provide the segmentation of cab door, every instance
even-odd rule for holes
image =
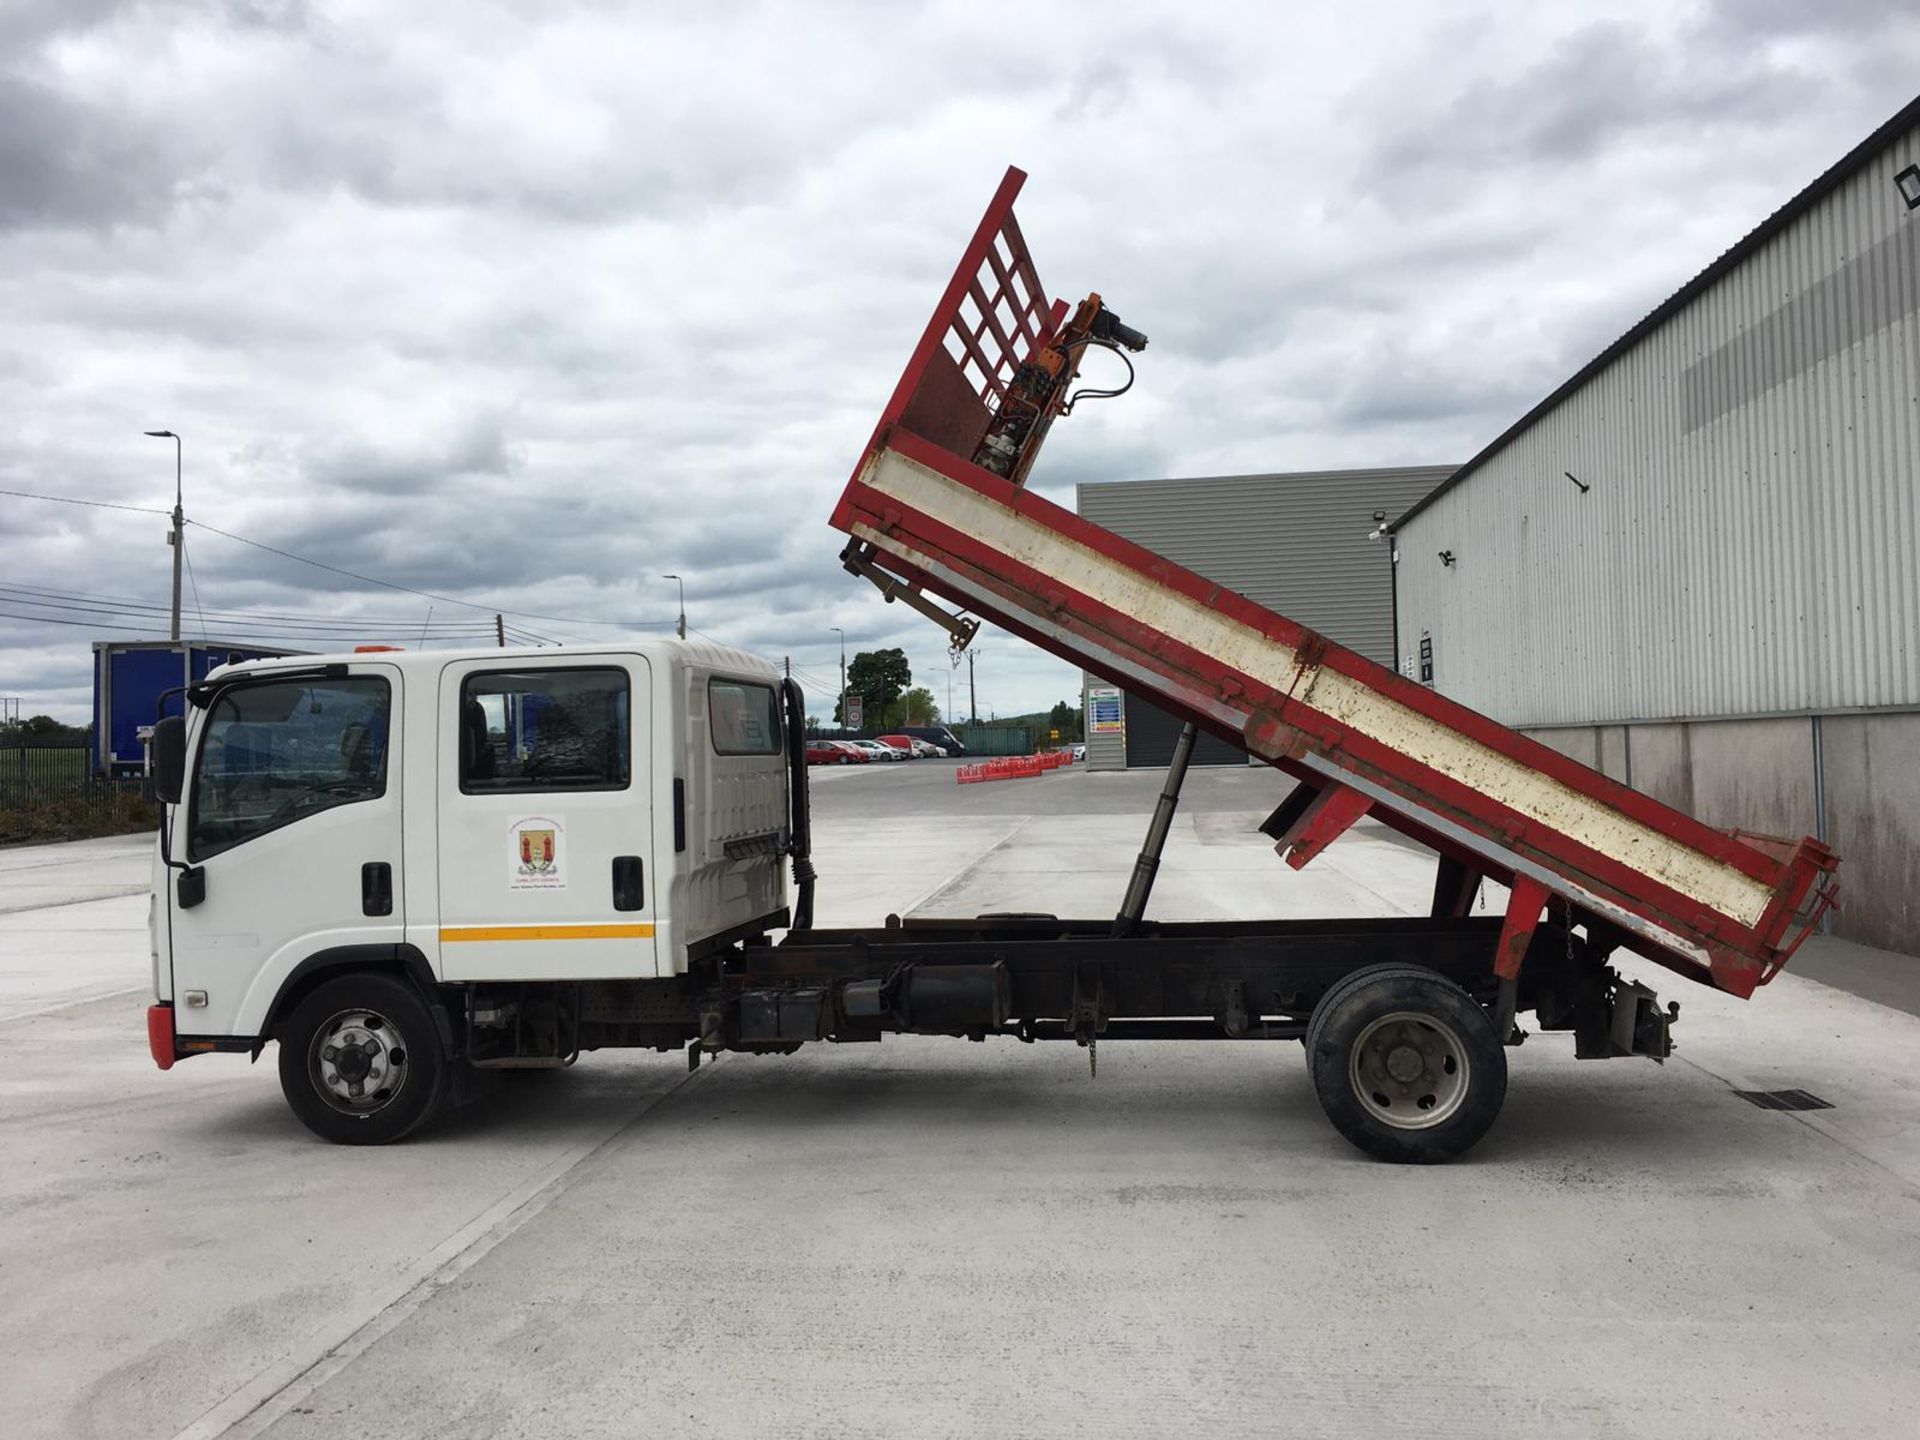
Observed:
[[[644,657],[569,654],[546,659],[522,652],[508,659],[452,662],[441,673],[438,713],[438,941],[440,975],[448,981],[648,978],[658,973],[655,927],[657,876],[652,845],[652,777],[650,773],[650,669]]]
[[[405,877],[402,870],[402,760],[393,717],[402,713],[402,675],[394,665],[367,663],[244,680],[218,689],[199,720],[186,802],[171,809],[171,856],[193,873],[168,872],[176,1027],[182,1035],[255,1035],[282,984],[303,959],[333,947],[397,945],[405,934]]]

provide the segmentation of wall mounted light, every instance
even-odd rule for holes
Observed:
[[[1896,186],[1908,209],[1920,208],[1920,165],[1910,165],[1898,172],[1894,178]]]
[[[1571,471],[1563,471],[1564,476],[1576,486],[1583,495],[1589,492],[1592,486],[1581,481]]]
[[[1450,550],[1443,550],[1437,553],[1443,567],[1452,567],[1455,563],[1455,558],[1454,553]]]

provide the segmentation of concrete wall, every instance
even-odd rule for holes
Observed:
[[[1861,943],[1920,955],[1920,739],[1920,712],[1882,714],[1563,727],[1525,731],[1532,737],[1712,826],[1823,839],[1841,856],[1842,910],[1833,918],[1832,932]]]
[[[1821,723],[1827,841],[1842,858],[1843,910],[1833,926],[1836,933],[1888,949],[1920,955],[1920,746],[1920,714],[1828,716]]]

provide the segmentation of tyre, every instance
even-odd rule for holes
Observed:
[[[400,1139],[433,1118],[446,1102],[449,1069],[429,1006],[406,980],[380,973],[356,973],[324,982],[297,1005],[278,1033],[278,1065],[283,1092],[294,1114],[317,1136],[338,1144],[382,1144]]]
[[[1418,966],[1384,965],[1356,972],[1331,987],[1313,1012],[1306,1041],[1308,1066],[1316,1094],[1331,1123],[1355,1146],[1376,1158],[1397,1163],[1436,1163],[1458,1157],[1482,1137],[1498,1115],[1507,1089],[1506,1057],[1490,1017],[1465,991],[1442,975]]]

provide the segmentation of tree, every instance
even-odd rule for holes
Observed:
[[[895,648],[855,654],[847,669],[846,694],[863,698],[864,714],[878,718],[885,715],[911,684],[911,669],[903,650]],[[845,721],[838,699],[835,708],[835,723],[844,725]]]
[[[0,725],[0,736],[9,744],[37,743],[43,745],[85,745],[90,738],[90,727],[66,725],[43,713]]]
[[[1079,708],[1063,700],[1055,705],[1048,714],[1047,725],[1049,731],[1057,731],[1060,741],[1078,741],[1083,738],[1081,734],[1081,716]]]
[[[925,726],[937,723],[940,718],[940,712],[931,692],[922,686],[906,692],[882,713],[880,722],[890,729],[903,725]]]

